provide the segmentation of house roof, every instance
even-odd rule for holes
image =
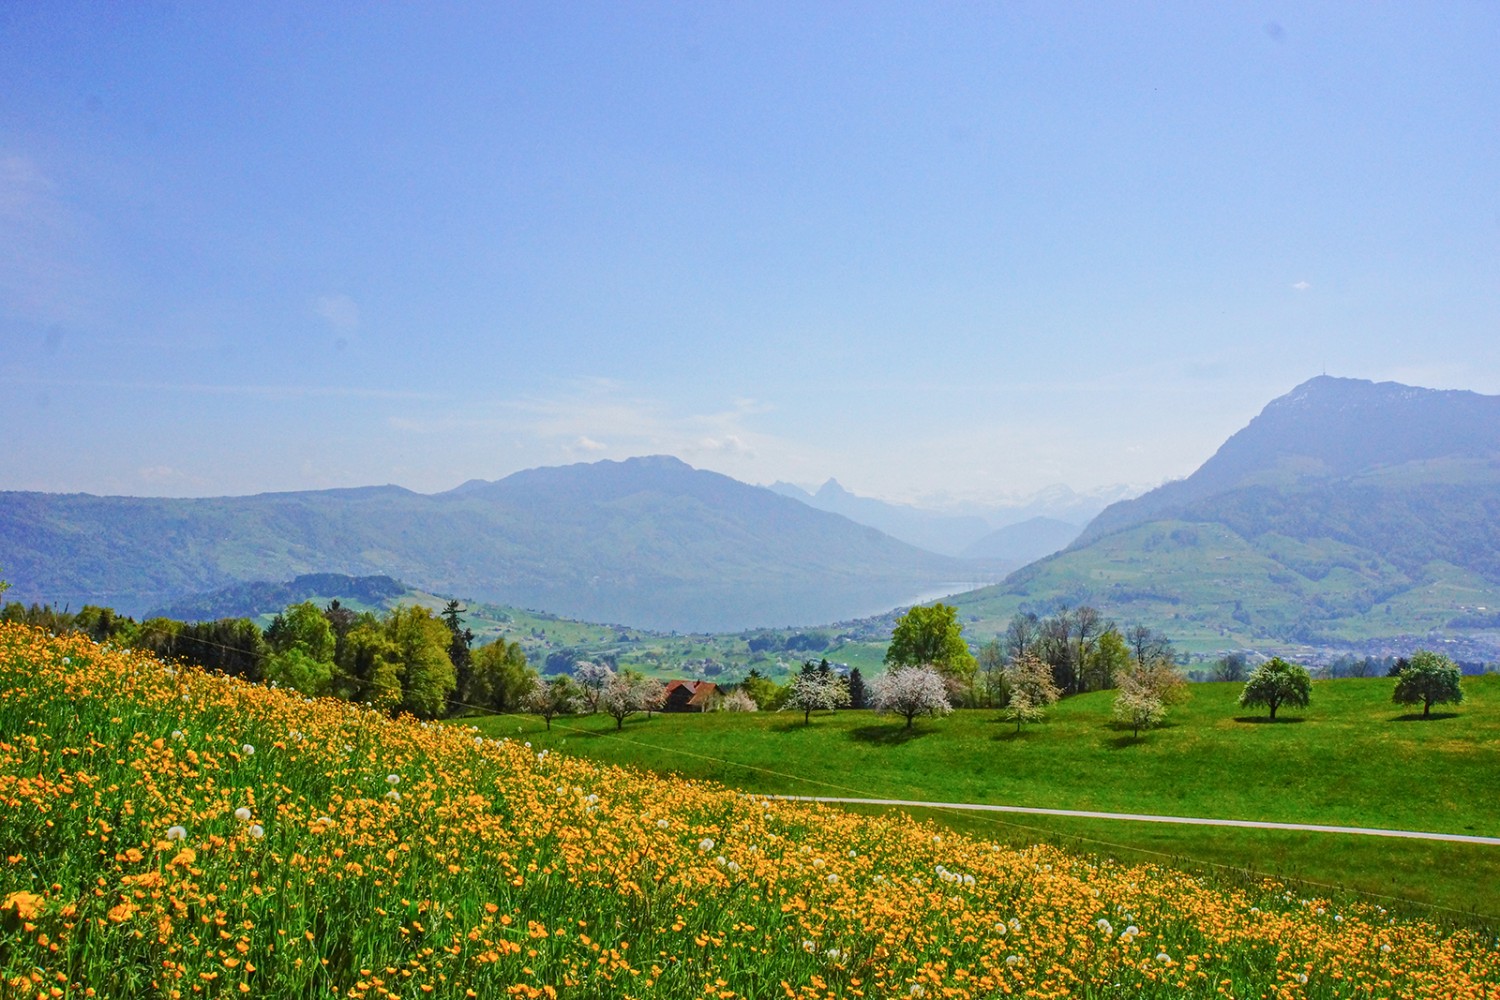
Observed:
[[[718,687],[714,682],[676,679],[669,682],[665,689],[665,695],[670,698],[677,689],[685,689],[690,695],[687,704],[694,706],[700,706],[704,704],[718,692]]]

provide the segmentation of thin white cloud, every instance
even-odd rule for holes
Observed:
[[[634,392],[614,380],[589,378],[570,382],[549,395],[535,395],[437,415],[393,417],[388,424],[395,429],[430,435],[465,433],[501,436],[520,443],[529,453],[620,458],[648,454],[671,454],[697,464],[738,475],[756,475],[754,464],[761,455],[797,453],[798,446],[755,429],[755,418],[770,408],[751,398],[735,398],[725,408],[706,412],[690,410]]]
[[[1311,288],[1311,284],[1305,280],[1300,280],[1291,285],[1292,288],[1299,291],[1304,291]]]
[[[422,400],[431,401],[443,398],[439,394],[353,386],[259,385],[90,380],[48,379],[21,377],[0,377],[0,384],[35,386],[53,388],[75,388],[160,393],[185,393],[215,395],[248,396],[283,399],[312,398],[360,398],[417,401]]]

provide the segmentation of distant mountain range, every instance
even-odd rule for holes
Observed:
[[[1191,476],[1104,509],[1066,550],[1021,569],[1001,584],[956,599],[972,620],[994,627],[1015,611],[1089,602],[1118,618],[1153,623],[1203,646],[1263,645],[1278,642],[1324,645],[1370,643],[1394,637],[1434,641],[1456,634],[1500,629],[1500,397],[1322,376],[1273,401]]]
[[[198,499],[100,497],[83,494],[0,493],[0,563],[14,587],[10,599],[106,604],[134,614],[238,583],[285,579],[304,573],[387,574],[429,591],[554,612],[579,619],[685,631],[733,630],[764,625],[813,624],[873,613],[936,590],[957,590],[987,578],[985,567],[917,549],[866,526],[666,456],[522,471],[496,482],[473,481],[445,493],[424,496],[395,486]]]
[[[972,502],[946,509],[892,503],[851,493],[834,479],[828,479],[815,493],[779,480],[767,488],[818,509],[843,515],[917,547],[942,554],[969,559],[992,559],[1010,563],[1014,568],[1056,551],[1075,539],[1084,525],[1111,502],[1131,493],[1128,487],[1112,487],[1080,494],[1061,484],[1010,504],[980,504]]]

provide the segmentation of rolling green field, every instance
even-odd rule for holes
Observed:
[[[483,732],[523,737],[537,745],[605,761],[714,780],[759,792],[894,798],[1386,828],[1500,836],[1500,676],[1465,679],[1466,704],[1425,721],[1390,703],[1389,679],[1315,681],[1311,705],[1271,724],[1235,704],[1238,684],[1194,684],[1192,700],[1174,710],[1165,727],[1136,739],[1110,722],[1110,692],[1080,696],[1056,706],[1047,722],[1017,732],[992,711],[972,710],[904,730],[900,721],[861,711],[819,715],[806,727],[794,713],[674,715],[629,719],[621,734],[605,716],[558,720],[549,734],[536,719],[506,716],[477,720]],[[1036,816],[965,814],[942,814],[944,822],[1015,842],[1062,841],[1112,856],[1164,855],[1187,867],[1223,865],[1389,897],[1393,906],[1428,905],[1479,914],[1500,924],[1500,847],[1327,834],[1248,830]]]

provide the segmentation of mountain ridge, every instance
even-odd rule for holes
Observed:
[[[868,527],[668,457],[525,470],[497,481],[430,495],[384,487],[186,499],[92,497],[78,494],[0,493],[0,556],[21,600],[109,604],[128,614],[241,582],[282,579],[306,573],[387,574],[431,592],[454,593],[591,620],[691,631],[709,631],[836,620],[879,611],[946,582],[956,590],[985,576],[976,565],[919,550]]]

